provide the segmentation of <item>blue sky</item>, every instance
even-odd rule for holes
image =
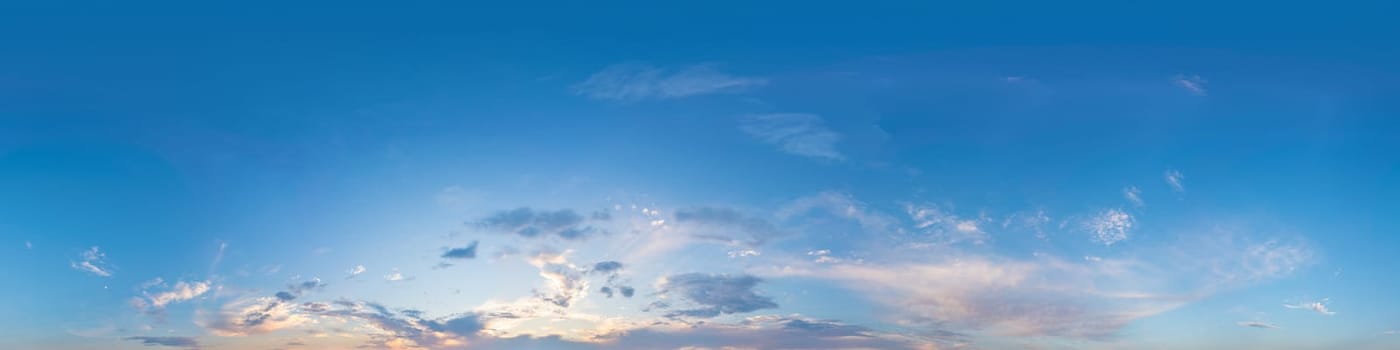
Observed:
[[[1048,5],[1029,3],[968,5],[737,3],[484,4],[280,3],[65,3],[0,4],[0,278],[0,347],[23,349],[1013,349],[1386,349],[1400,347],[1400,279],[1394,272],[1400,175],[1399,62],[1389,4],[1332,4],[1328,7],[1112,4]]]

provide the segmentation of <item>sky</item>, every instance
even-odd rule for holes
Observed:
[[[982,3],[961,5],[880,1],[845,4],[798,2],[597,3],[283,2],[11,2],[0,4],[0,315],[0,348],[12,349],[1399,349],[1400,219],[1400,46],[1390,4],[1345,2],[1317,6],[1171,3]]]

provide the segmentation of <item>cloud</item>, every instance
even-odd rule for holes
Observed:
[[[1208,82],[1198,75],[1177,75],[1172,79],[1173,83],[1186,90],[1194,95],[1201,96],[1207,95],[1205,84]]]
[[[585,295],[588,288],[588,281],[583,279],[583,275],[588,272],[568,262],[567,257],[568,251],[560,253],[545,251],[537,254],[529,260],[530,264],[538,268],[540,276],[544,278],[550,290],[546,292],[537,292],[538,297],[556,306],[566,308],[570,306],[574,300]]]
[[[586,80],[573,86],[575,93],[595,99],[602,100],[635,101],[639,100],[676,98],[709,94],[735,92],[767,84],[767,79],[735,76],[719,71],[715,65],[704,64],[694,65],[676,70],[668,70],[641,63],[625,63],[610,66],[592,75]]]
[[[1335,314],[1335,312],[1329,310],[1326,305],[1330,301],[1326,298],[1319,301],[1307,303],[1287,304],[1282,305],[1287,308],[1294,309],[1310,310],[1322,315],[1326,315],[1330,316]]]
[[[448,259],[471,259],[475,258],[478,245],[478,241],[474,241],[463,248],[453,248],[446,251],[441,257]]]
[[[781,113],[777,114],[764,114],[743,116],[740,120],[740,129],[751,136],[769,144],[777,145],[782,152],[829,161],[841,161],[846,158],[834,147],[842,136],[826,127],[823,119],[818,115],[798,113]]]
[[[888,215],[870,209],[868,205],[853,198],[850,194],[832,191],[825,191],[818,194],[799,198],[784,205],[775,213],[775,217],[784,221],[815,212],[823,212],[841,218],[855,221],[868,232],[876,233],[894,231],[897,220]]]
[[[779,235],[780,231],[769,222],[758,218],[749,217],[733,209],[725,208],[702,207],[693,209],[680,210],[675,213],[675,220],[678,225],[684,225],[691,229],[691,236],[703,239],[738,245],[740,244],[754,246],[763,244],[769,239]]]
[[[1145,203],[1141,197],[1141,190],[1134,186],[1124,187],[1123,192],[1124,198],[1135,205],[1140,207],[1144,205]]]
[[[1244,327],[1258,328],[1269,329],[1278,329],[1279,327],[1275,325],[1268,323],[1256,321],[1242,321],[1235,324]]]
[[[982,244],[989,240],[989,236],[982,228],[987,219],[983,218],[971,219],[963,218],[942,209],[934,205],[912,205],[906,205],[906,212],[914,224],[914,228],[920,231],[925,235],[941,243],[952,244],[963,242],[968,242],[976,244]]]
[[[243,336],[266,333],[299,325],[310,321],[298,304],[287,302],[277,297],[258,297],[239,299],[226,304],[220,309],[212,312],[200,311],[196,313],[196,324],[219,336]]]
[[[516,349],[599,350],[604,349],[645,350],[658,349],[698,350],[786,349],[795,350],[830,349],[908,349],[937,350],[939,346],[930,340],[893,333],[886,333],[829,320],[819,320],[800,317],[763,315],[746,318],[735,324],[709,322],[676,324],[662,321],[648,326],[605,333],[583,341],[568,340],[557,336],[526,336],[480,339],[471,346],[476,349]]]
[[[405,278],[397,269],[393,269],[391,273],[384,276],[384,279],[388,281],[401,281],[405,279]]]
[[[365,272],[366,268],[362,265],[357,265],[348,271],[349,275],[345,279],[351,279]]]
[[[477,225],[484,228],[501,232],[512,233],[526,238],[547,237],[552,236],[570,240],[583,238],[596,232],[591,226],[584,226],[584,217],[571,210],[565,209],[555,211],[543,210],[537,211],[527,207],[523,207],[508,211],[502,211],[477,221]]]
[[[710,318],[724,314],[745,313],[779,306],[768,297],[759,295],[753,289],[762,279],[748,275],[688,273],[666,277],[660,286],[660,293],[668,295],[674,293],[700,307],[691,309],[668,312],[667,317],[685,316],[689,317]]]
[[[602,273],[612,273],[622,269],[623,265],[619,262],[615,261],[603,261],[595,264],[591,271],[591,272]]]
[[[94,246],[80,253],[78,260],[70,261],[70,266],[77,270],[91,273],[98,276],[109,277],[113,274],[114,268],[109,265],[105,262],[105,254],[101,252],[97,246]]]
[[[147,346],[163,346],[174,347],[199,348],[200,345],[197,340],[191,337],[160,337],[138,336],[124,337],[123,340],[131,340],[138,341]]]
[[[137,309],[150,314],[156,314],[163,310],[167,305],[193,299],[211,290],[211,283],[207,281],[186,282],[184,281],[178,282],[168,290],[152,294],[145,289],[165,284],[162,279],[158,278],[142,285],[142,297],[133,298],[131,302]]]
[[[31,241],[25,241],[25,247],[27,250],[31,250],[33,249],[33,245]]]
[[[1164,174],[1164,179],[1173,190],[1177,192],[1184,192],[1184,187],[1182,183],[1184,176],[1179,171],[1175,170],[1167,170]]]
[[[1118,242],[1128,239],[1128,234],[1134,226],[1134,219],[1131,215],[1120,209],[1108,209],[1089,219],[1085,224],[1091,234],[1091,240],[1106,246],[1110,246]]]

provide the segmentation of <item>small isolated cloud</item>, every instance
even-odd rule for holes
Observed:
[[[70,266],[77,270],[91,273],[98,276],[107,277],[112,276],[114,269],[105,262],[105,254],[101,252],[96,245],[87,250],[85,250],[79,254],[79,259],[70,261]]]
[[[1193,94],[1199,96],[1205,96],[1207,93],[1205,85],[1208,82],[1198,75],[1177,75],[1172,80],[1175,84]]]
[[[736,76],[719,71],[717,66],[709,64],[694,65],[680,69],[668,70],[641,63],[626,63],[609,66],[592,75],[586,80],[573,86],[574,93],[600,100],[635,101],[649,99],[665,99],[719,93],[736,92],[766,84],[767,79]]]
[[[1091,240],[1109,246],[1117,242],[1128,239],[1128,234],[1134,225],[1134,219],[1131,215],[1120,209],[1108,209],[1089,219],[1086,224],[1091,234]]]
[[[1142,207],[1145,203],[1141,197],[1141,190],[1135,186],[1128,186],[1123,189],[1124,198],[1136,206]]]
[[[591,271],[591,272],[608,274],[613,273],[617,271],[622,269],[623,265],[619,262],[615,261],[603,261],[595,264]]]
[[[702,207],[693,209],[678,210],[675,214],[675,220],[677,224],[690,229],[691,235],[697,238],[723,242],[729,244],[736,244],[759,245],[779,234],[779,230],[766,220],[747,216],[733,209],[725,208]]]
[[[830,161],[841,161],[846,158],[834,147],[841,137],[841,135],[827,128],[823,119],[818,115],[799,113],[779,113],[742,116],[740,129],[751,136],[766,143],[778,146],[780,150],[787,153]]]
[[[725,314],[745,313],[768,308],[777,308],[778,306],[771,298],[757,294],[753,289],[763,280],[757,277],[746,275],[688,273],[668,277],[661,283],[660,293],[668,295],[674,293],[698,306],[697,308],[672,311],[665,316],[670,317],[683,316],[687,317],[710,318]]]
[[[351,279],[365,272],[366,272],[366,268],[362,265],[357,265],[348,271],[349,275],[345,279]]]
[[[1184,187],[1182,181],[1184,177],[1180,171],[1174,170],[1169,170],[1164,173],[1164,179],[1173,190],[1177,192],[1184,192]]]
[[[1256,321],[1243,321],[1241,322],[1237,322],[1237,325],[1244,327],[1258,328],[1267,329],[1278,329],[1279,327],[1275,325],[1268,323]]]
[[[1322,300],[1315,302],[1291,304],[1284,304],[1283,306],[1287,308],[1294,309],[1310,310],[1322,315],[1333,315],[1336,313],[1330,310],[1326,305],[1329,301],[1326,297]]]
[[[555,211],[545,210],[536,210],[526,207],[522,207],[508,211],[502,211],[477,221],[479,227],[496,231],[515,234],[526,238],[547,237],[552,236],[567,239],[581,239],[598,231],[590,226],[584,226],[584,217],[572,210],[564,209]]]
[[[401,281],[405,279],[405,278],[397,269],[393,269],[391,273],[384,276],[384,279],[388,281]]]
[[[453,248],[446,251],[441,257],[448,259],[472,259],[476,257],[478,242],[474,241],[464,247],[458,248]]]
[[[197,348],[201,345],[193,337],[160,337],[138,336],[122,338],[125,340],[138,341],[147,346],[161,346],[174,347]]]

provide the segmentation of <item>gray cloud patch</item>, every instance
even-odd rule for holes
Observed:
[[[543,210],[537,211],[527,207],[523,207],[508,211],[503,211],[479,220],[476,224],[481,227],[492,230],[514,234],[528,238],[545,237],[552,236],[570,240],[583,238],[596,232],[592,227],[584,225],[584,217],[571,210],[563,209],[555,211]]]
[[[701,307],[674,311],[666,315],[670,317],[682,316],[704,318],[716,317],[722,314],[745,313],[779,306],[770,298],[756,294],[753,289],[762,279],[748,275],[738,275],[689,273],[667,277],[660,290],[664,294],[675,293]]]
[[[450,259],[471,259],[475,258],[478,245],[478,241],[474,241],[467,246],[460,248],[451,248],[440,257]]]
[[[150,346],[186,347],[187,348],[197,348],[201,345],[194,338],[188,337],[160,337],[138,336],[122,338],[125,340],[129,340],[140,341],[143,345]]]
[[[603,261],[595,264],[592,271],[598,273],[611,273],[616,271],[622,269],[623,265],[619,262],[615,261]]]

